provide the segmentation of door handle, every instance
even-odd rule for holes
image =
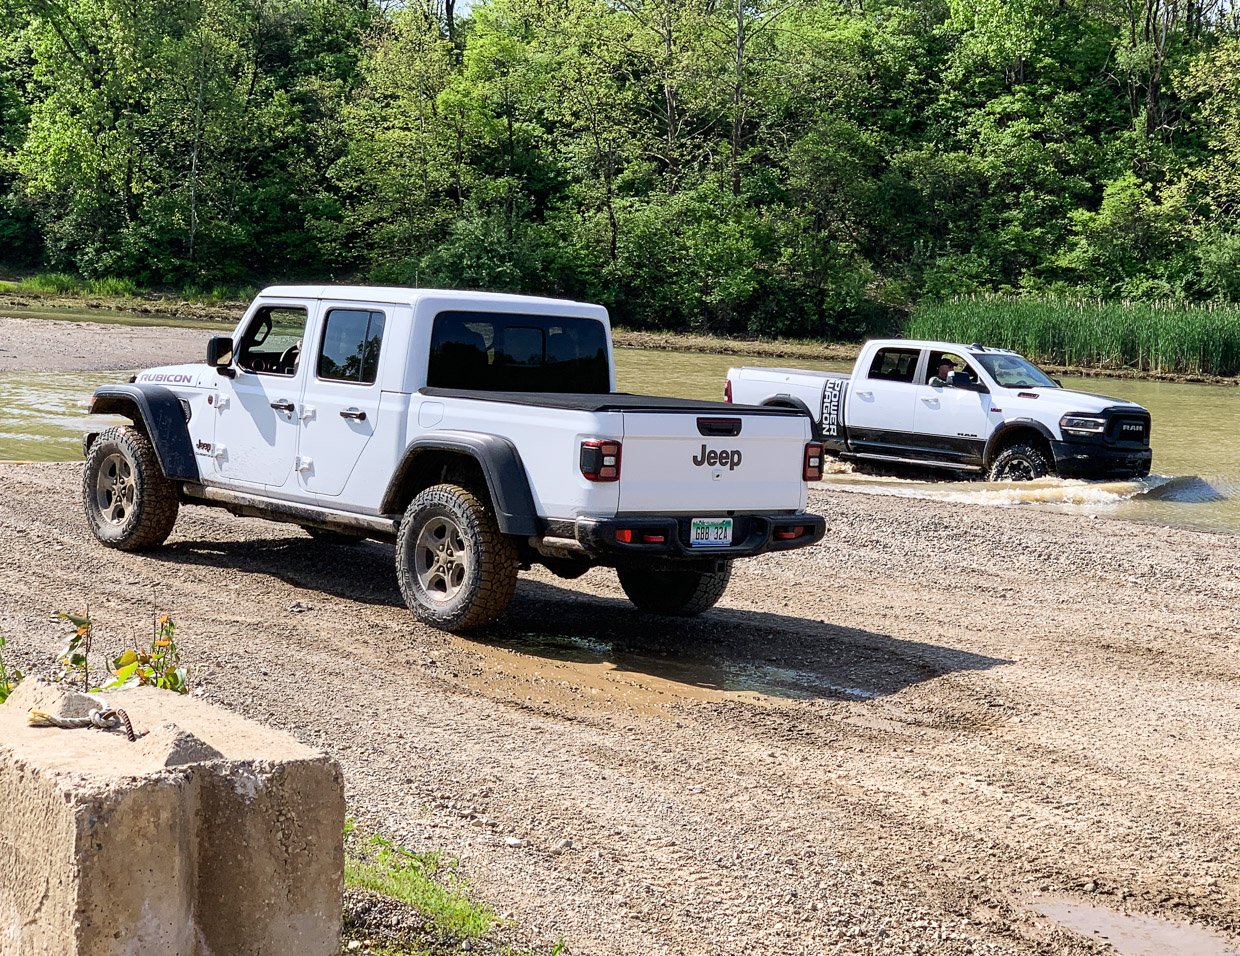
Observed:
[[[869,399],[873,397],[873,391],[858,391],[855,395],[859,398],[865,399]]]
[[[358,409],[355,406],[342,410],[339,413],[342,418],[358,421],[365,421],[367,417],[366,412]]]
[[[278,400],[270,403],[270,407],[276,410],[291,413],[295,411],[295,404],[286,400]]]
[[[939,400],[936,398],[921,398],[922,402],[931,407],[935,407],[939,404]]]

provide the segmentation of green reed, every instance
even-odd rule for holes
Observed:
[[[1151,372],[1229,376],[1240,375],[1240,306],[1229,304],[1192,305],[1167,302],[1131,302],[974,296],[921,304],[913,311],[907,330],[908,337],[970,343],[1013,349],[1036,361],[1054,365],[1138,370]]]

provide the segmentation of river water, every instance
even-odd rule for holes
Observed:
[[[1177,526],[1240,532],[1240,387],[1119,380],[1064,378],[1065,386],[1139,402],[1153,413],[1153,474],[1147,480],[1103,483],[1044,479],[1037,482],[992,484],[979,481],[917,480],[897,475],[860,474],[843,465],[823,483],[841,491],[926,498],[1001,506],[1023,506]],[[131,371],[71,373],[0,372],[0,460],[81,460],[81,435],[87,425],[87,404],[94,388],[101,383],[126,381]],[[720,400],[726,370],[733,365],[784,365],[846,372],[846,364],[631,349],[617,350],[618,383],[621,391]]]

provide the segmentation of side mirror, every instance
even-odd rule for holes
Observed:
[[[957,371],[952,374],[950,383],[952,387],[968,390],[980,393],[988,393],[989,389],[984,383],[972,381],[967,372]]]
[[[1055,386],[1059,388],[1063,388],[1063,384],[1061,380],[1057,378],[1050,379],[1054,382]]]
[[[207,351],[207,364],[216,369],[219,374],[231,377],[235,375],[235,371],[230,367],[233,356],[233,343],[230,337],[217,336],[210,339]]]

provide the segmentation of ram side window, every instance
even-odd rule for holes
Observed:
[[[913,383],[921,350],[906,348],[884,348],[877,351],[869,369],[868,378],[879,380],[908,383]]]
[[[250,372],[290,377],[294,375],[298,367],[308,312],[303,307],[275,306],[261,308],[253,317],[241,336],[237,362],[239,367]]]
[[[474,390],[603,394],[611,391],[605,327],[595,319],[499,313],[448,311],[439,313],[434,320],[428,371],[428,386]]]
[[[374,383],[377,377],[378,363],[385,323],[385,313],[370,310],[337,308],[327,312],[317,371],[319,379],[367,385]]]
[[[976,385],[979,381],[978,371],[965,358],[958,353],[937,351],[931,351],[928,363],[923,377],[926,383],[930,382],[938,373],[939,366],[945,360],[954,364],[953,372],[966,374],[971,382]]]

